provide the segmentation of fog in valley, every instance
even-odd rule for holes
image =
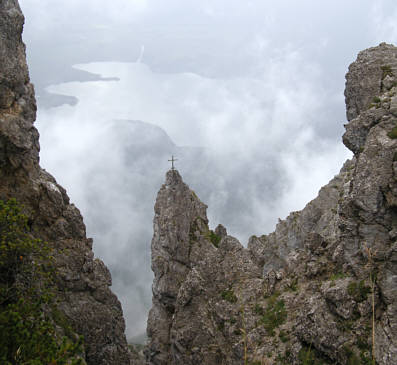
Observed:
[[[109,266],[113,279],[112,288],[122,302],[127,326],[127,337],[132,341],[142,341],[145,332],[147,313],[151,305],[150,246],[155,199],[173,155],[177,158],[176,167],[185,181],[208,206],[208,215],[211,229],[221,222],[245,246],[250,235],[261,235],[273,231],[279,218],[283,219],[292,211],[302,209],[339,170],[351,153],[342,144],[343,125],[346,121],[343,91],[345,72],[359,51],[382,42],[397,43],[397,4],[392,1],[283,1],[271,3],[266,1],[186,0],[95,0],[19,0],[26,19],[24,34],[31,79],[35,85],[38,104],[37,127],[40,133],[41,165],[58,179],[83,215],[89,236],[94,238],[94,253]]]

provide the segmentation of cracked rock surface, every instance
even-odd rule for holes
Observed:
[[[361,52],[347,73],[345,94],[348,120],[342,142],[354,152],[354,157],[346,162],[340,171],[302,211],[292,213],[278,224],[273,233],[259,237],[252,236],[246,249],[220,225],[214,232],[209,229],[205,206],[183,181],[177,170],[170,170],[158,195],[155,207],[154,232],[152,243],[153,303],[148,322],[149,343],[146,349],[147,363],[152,365],[179,364],[231,364],[293,364],[311,363],[326,364],[369,364],[372,357],[372,314],[375,319],[375,357],[378,365],[397,365],[397,47],[383,43]]]
[[[39,135],[33,124],[36,117],[36,104],[33,85],[30,83],[25,54],[25,48],[21,37],[24,19],[17,0],[0,0],[0,199],[16,198],[23,206],[33,233],[36,237],[48,242],[53,247],[58,280],[57,297],[59,308],[66,316],[76,334],[85,336],[85,359],[88,364],[119,365],[130,364],[130,356],[124,332],[125,326],[121,306],[116,296],[110,291],[111,279],[109,271],[101,260],[95,259],[92,249],[92,240],[86,237],[86,232],[82,217],[78,209],[70,202],[66,192],[51,175],[39,166]]]

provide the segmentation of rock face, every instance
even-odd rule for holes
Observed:
[[[148,325],[148,334],[154,339],[150,345],[150,356],[156,364],[167,364],[171,361],[170,354],[171,336],[170,329],[175,309],[178,293],[182,284],[185,280],[192,267],[200,258],[192,241],[195,237],[194,227],[206,227],[208,223],[206,215],[206,207],[184,183],[177,170],[170,170],[166,177],[166,183],[159,191],[155,207],[154,230],[154,236],[152,242],[152,269],[155,275],[153,287],[153,307],[149,314]],[[202,239],[203,246],[210,250],[211,246],[206,240]]]
[[[353,159],[346,161],[341,170],[302,211],[292,213],[278,224],[273,234],[250,238],[246,249],[220,225],[214,232],[209,230],[205,206],[183,182],[177,171],[170,170],[156,200],[152,252],[152,266],[155,276],[153,287],[153,305],[148,322],[149,343],[146,352],[148,364],[305,364],[370,364],[373,355],[379,365],[397,364],[397,50],[393,45],[382,44],[361,52],[346,76],[346,100],[348,120],[343,141],[354,153]]]
[[[48,242],[55,250],[55,258],[58,275],[58,291],[59,309],[63,311],[76,333],[85,336],[85,356],[87,364],[130,364],[130,357],[124,333],[125,326],[120,303],[116,297],[110,290],[111,276],[103,262],[93,257],[92,240],[87,238],[83,221],[79,211],[69,200],[65,190],[57,184],[56,180],[39,166],[39,135],[33,124],[35,119],[36,105],[33,87],[30,83],[25,57],[25,48],[21,38],[24,19],[17,0],[1,0],[0,6],[0,199],[16,198],[18,202],[24,205],[24,212],[29,218],[29,223],[35,236]]]

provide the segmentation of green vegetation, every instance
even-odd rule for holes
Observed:
[[[344,351],[347,358],[347,365],[362,365],[362,362],[352,349],[347,346],[344,346],[343,351]]]
[[[225,300],[231,303],[235,303],[237,302],[237,298],[232,289],[228,290],[225,290],[221,292],[221,297]]]
[[[207,235],[208,238],[215,247],[218,247],[221,240],[221,237],[216,234],[213,230],[209,230],[208,234]]]
[[[382,67],[381,65],[382,75],[382,81],[387,76],[391,76],[391,77],[393,76],[393,72],[391,66],[389,65],[383,65]]]
[[[288,335],[285,331],[281,330],[280,329],[279,336],[280,340],[284,343],[288,342],[290,339]]]
[[[342,272],[338,272],[338,273],[333,274],[330,276],[330,280],[333,281],[346,278],[347,276],[346,274]]]
[[[275,364],[278,365],[288,365],[292,363],[291,358],[291,350],[287,348],[284,354],[277,354],[277,356],[275,360],[276,361]]]
[[[359,281],[361,282],[350,282],[347,288],[348,294],[353,297],[356,302],[362,302],[367,299],[368,294],[372,292],[370,287],[365,285],[364,280]]]
[[[302,347],[298,355],[299,360],[301,365],[314,365],[315,363],[315,357],[313,353],[311,351],[311,347]]]
[[[397,137],[397,126],[395,127],[391,130],[391,131],[387,133],[388,137],[392,139],[396,139]]]
[[[191,245],[198,241],[199,237],[199,235],[203,235],[216,247],[218,247],[221,240],[221,237],[216,234],[213,230],[209,230],[208,227],[208,223],[204,219],[200,217],[196,217],[192,222],[190,226],[189,235],[189,242]]]
[[[369,109],[375,107],[378,109],[381,107],[381,101],[380,97],[376,96],[372,99],[372,101],[369,105],[368,107]]]
[[[361,360],[360,364],[367,365],[375,365],[375,361],[373,357],[372,358],[372,354],[371,350],[368,345],[364,348],[360,348],[360,346],[358,345],[360,349],[360,360]]]
[[[370,350],[370,346],[369,345],[366,337],[358,337],[357,342],[357,347],[361,350],[365,351],[369,351]]]
[[[285,304],[284,300],[278,300],[279,293],[276,293],[269,297],[267,306],[262,315],[261,321],[268,335],[272,336],[276,335],[274,330],[285,322],[287,318],[287,313],[285,308]]]
[[[259,315],[263,315],[264,312],[262,306],[260,304],[256,303],[254,309],[255,314]]]
[[[303,346],[298,355],[300,365],[324,365],[329,364],[329,362],[321,358],[317,352],[311,346]]]
[[[353,329],[355,322],[355,320],[353,319],[348,320],[340,318],[337,322],[336,324],[338,329],[345,332],[349,332],[350,333]]]
[[[0,363],[5,365],[22,364],[37,365],[41,364],[72,365],[83,364],[82,360],[77,357],[82,350],[82,339],[65,337],[61,338],[57,335],[56,327],[61,327],[64,333],[73,333],[68,326],[65,319],[56,308],[54,297],[55,289],[50,289],[53,285],[53,267],[51,253],[48,245],[41,241],[32,237],[29,230],[27,217],[21,213],[21,209],[14,198],[5,203],[0,200]]]
[[[360,360],[359,364],[366,365],[375,365],[375,361],[372,357],[372,353],[370,344],[368,342],[368,338],[367,336],[363,336],[358,338],[356,344],[360,352]],[[368,326],[368,337],[370,334],[371,330]]]

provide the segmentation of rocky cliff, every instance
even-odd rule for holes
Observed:
[[[153,303],[148,322],[149,343],[146,350],[147,362],[154,365],[179,364],[371,364],[373,356],[378,365],[397,364],[397,62],[397,47],[382,44],[360,53],[346,75],[346,101],[348,122],[343,139],[344,144],[354,152],[354,157],[345,163],[341,170],[302,211],[292,213],[278,225],[272,234],[249,238],[248,248],[244,248],[235,238],[228,236],[224,227],[218,226],[214,233],[209,229],[205,206],[183,182],[177,170],[170,170],[158,195],[155,207],[154,232],[152,243]]]
[[[35,120],[36,105],[33,86],[30,82],[25,57],[25,48],[21,38],[24,19],[17,0],[1,0],[0,5],[0,199],[16,198],[24,207],[24,212],[28,217],[32,233],[37,237],[49,243],[54,250],[58,284],[57,297],[59,309],[63,312],[77,334],[85,336],[85,359],[88,364],[113,364],[118,365],[131,363],[124,333],[125,326],[120,303],[116,297],[110,290],[111,276],[103,262],[94,258],[92,250],[92,240],[86,237],[85,227],[79,211],[70,201],[65,191],[50,174],[39,167],[39,135],[33,124]]]

